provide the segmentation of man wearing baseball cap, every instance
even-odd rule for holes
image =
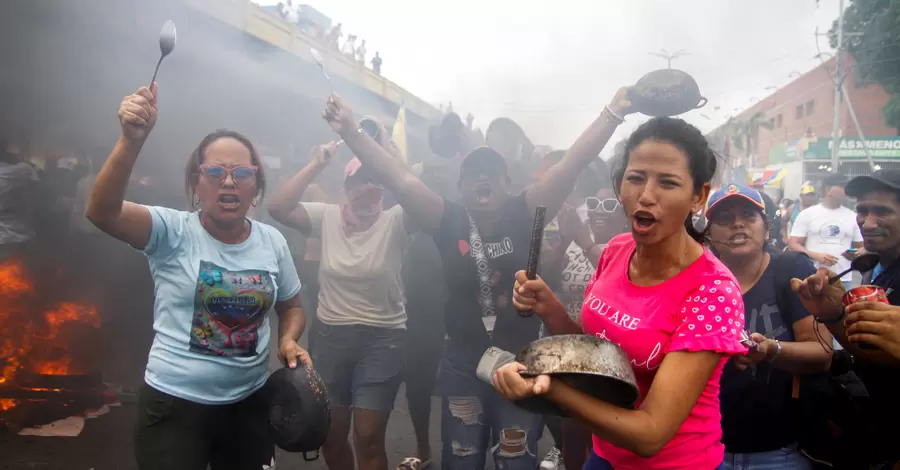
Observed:
[[[517,271],[527,267],[535,210],[539,205],[546,208],[546,221],[553,220],[574,187],[580,173],[596,158],[618,126],[633,109],[624,87],[557,164],[547,170],[533,186],[518,194],[511,194],[507,163],[502,154],[488,147],[474,149],[461,161],[458,185],[461,203],[442,198],[427,187],[401,162],[393,158],[365,133],[358,133],[352,110],[336,95],[330,96],[323,116],[365,166],[372,168],[376,177],[396,198],[414,224],[433,237],[440,253],[450,294],[443,308],[448,340],[441,363],[439,382],[442,398],[442,468],[482,468],[489,454],[497,467],[538,468],[538,442],[543,430],[542,418],[508,402],[475,374],[479,361],[497,349],[516,352],[537,338],[541,321],[539,316],[520,316],[513,305],[511,295]]]
[[[846,185],[846,194],[857,199],[856,221],[861,230],[866,250],[880,255],[880,262],[876,269],[864,274],[862,284],[880,286],[886,291],[889,304],[863,301],[844,307],[841,300],[844,293],[844,286],[837,282],[829,284],[827,279],[835,273],[822,267],[816,274],[805,279],[792,281],[793,290],[799,293],[802,301],[819,322],[827,325],[834,336],[854,357],[854,370],[864,382],[870,397],[870,411],[865,418],[877,427],[870,437],[872,444],[872,462],[885,464],[882,468],[896,468],[900,461],[900,426],[900,404],[896,398],[900,390],[900,264],[897,260],[900,256],[900,169],[890,169],[877,172],[873,175],[856,177]]]

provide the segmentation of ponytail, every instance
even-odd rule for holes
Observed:
[[[685,219],[685,228],[690,237],[696,241],[701,244],[705,244],[706,240],[706,229],[702,232],[697,230],[693,222],[693,212]]]

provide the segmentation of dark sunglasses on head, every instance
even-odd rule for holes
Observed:
[[[585,204],[588,211],[592,212],[599,211],[609,213],[616,211],[619,207],[619,201],[613,198],[601,199],[594,197],[587,197],[585,200]]]
[[[209,179],[221,183],[225,181],[226,177],[230,174],[232,179],[235,183],[248,183],[254,181],[258,172],[258,167],[251,165],[236,165],[231,167],[227,167],[217,164],[204,164],[199,166],[200,174]]]

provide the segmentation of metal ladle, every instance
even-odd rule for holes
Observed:
[[[315,62],[322,72],[328,83],[330,93],[333,93],[331,80],[327,72],[324,64],[324,60],[318,50],[314,48],[310,48],[311,54]]]
[[[174,50],[176,43],[176,29],[173,21],[169,20],[163,24],[159,37],[159,43],[161,55],[157,64],[150,83],[150,87],[155,82],[160,65],[164,58],[170,54]]]
[[[852,260],[850,268],[829,278],[827,283],[831,284],[841,279],[845,275],[853,271],[857,271],[863,273],[873,270],[878,264],[880,259],[878,254],[874,253],[866,253]]]

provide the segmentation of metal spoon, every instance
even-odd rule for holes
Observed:
[[[164,58],[174,50],[176,43],[176,29],[173,21],[169,20],[163,24],[159,37],[159,43],[161,54],[150,82],[150,87],[155,82],[160,65]]]
[[[310,48],[310,51],[315,62],[322,72],[328,82],[329,90],[331,92],[333,92],[332,88],[332,84],[329,76],[327,72],[324,64],[324,60],[318,50],[314,48]]]
[[[841,279],[845,275],[853,271],[857,271],[863,273],[873,270],[879,262],[879,255],[875,253],[866,253],[852,260],[850,268],[829,278],[828,281],[829,284],[833,283]]]

